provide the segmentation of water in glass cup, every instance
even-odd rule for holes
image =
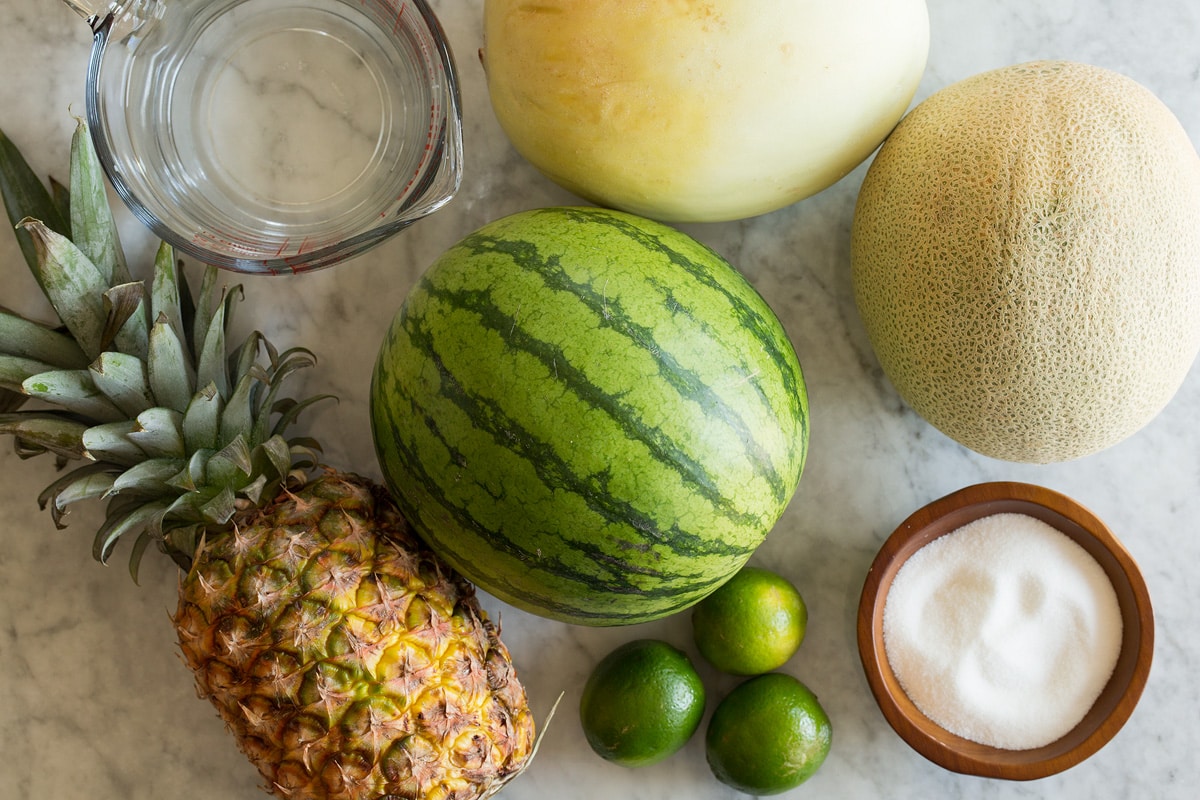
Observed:
[[[98,150],[116,189],[139,217],[176,246],[211,263],[244,271],[296,271],[325,266],[356,254],[444,204],[458,187],[461,166],[460,115],[452,60],[438,23],[424,3],[393,0],[144,0],[104,19],[95,17],[96,41],[89,73],[88,115]]]

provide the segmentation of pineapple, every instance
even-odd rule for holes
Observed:
[[[63,325],[55,329],[0,308],[0,431],[11,434],[22,456],[52,453],[66,470],[38,498],[59,527],[73,502],[106,500],[106,516],[94,540],[94,557],[106,563],[120,541],[129,541],[133,577],[146,550],[154,546],[181,566],[178,608],[173,618],[184,659],[242,749],[263,775],[267,792],[295,800],[458,799],[489,797],[527,766],[534,750],[534,722],[508,652],[468,584],[417,540],[384,489],[364,478],[322,467],[316,442],[286,433],[317,397],[293,400],[280,393],[286,377],[313,362],[305,349],[278,351],[257,332],[229,352],[226,337],[237,291],[219,291],[216,269],[207,268],[194,303],[169,245],[161,245],[149,288],[129,277],[95,155],[82,121],[73,139],[70,189],[49,193],[0,133],[0,178],[11,217],[38,213],[18,224],[27,262]]]

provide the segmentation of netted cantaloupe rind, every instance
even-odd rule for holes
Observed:
[[[1000,459],[1039,463],[1070,460],[1105,449],[1142,428],[1173,398],[1200,349],[1200,159],[1179,122],[1160,100],[1133,80],[1102,68],[1066,62],[1036,62],[980,74],[939,91],[917,106],[892,133],[867,172],[858,200],[852,232],[852,271],[857,306],[880,364],[905,401],[935,427],[972,450]]]

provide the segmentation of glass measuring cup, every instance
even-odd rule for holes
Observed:
[[[116,191],[140,220],[180,251],[206,263],[243,273],[288,273],[326,267],[360,253],[445,205],[459,188],[462,167],[461,110],[453,57],[438,20],[424,0],[66,0],[90,25],[95,35],[85,85],[87,118],[99,158]]]

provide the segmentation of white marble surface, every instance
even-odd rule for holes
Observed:
[[[889,798],[1193,798],[1200,783],[1200,586],[1195,565],[1200,562],[1200,373],[1194,370],[1171,405],[1137,436],[1100,454],[1067,464],[1040,467],[1012,465],[971,454],[909,412],[878,369],[853,306],[848,273],[848,231],[861,169],[812,199],[752,221],[685,227],[738,265],[777,310],[800,355],[809,386],[813,424],[809,462],[797,496],[755,560],[779,568],[801,588],[811,612],[808,638],[786,669],[814,687],[834,722],[834,747],[821,772],[788,797]],[[1090,760],[1058,776],[1026,784],[989,781],[944,772],[909,749],[888,727],[870,695],[858,661],[853,625],[859,592],[874,551],[897,523],[923,503],[970,483],[998,479],[1033,481],[1073,495],[1106,520],[1140,562],[1156,606],[1156,660],[1141,703],[1119,736]],[[196,699],[169,626],[176,577],[172,566],[150,558],[136,587],[117,558],[107,570],[90,560],[92,512],[75,512],[68,530],[57,532],[33,499],[53,473],[50,461],[20,462],[5,442],[0,456],[0,800],[140,800],[262,797],[258,779],[207,704]],[[468,168],[461,192],[448,208],[364,257],[303,278],[250,278],[238,328],[261,327],[281,345],[308,344],[322,359],[307,385],[339,393],[342,402],[309,419],[309,430],[325,438],[330,462],[377,476],[366,413],[367,380],[379,337],[417,274],[443,249],[485,221],[525,208],[576,201],[531,170],[508,146],[490,110],[475,52],[481,41],[481,0],[434,2],[456,50],[464,84]],[[1200,6],[1190,0],[930,0],[933,47],[918,98],[977,71],[1035,58],[1070,58],[1122,71],[1156,92],[1200,142]],[[565,704],[533,767],[503,793],[510,800],[541,798],[714,800],[739,796],[708,775],[701,736],[661,765],[630,772],[590,753],[574,713],[587,670],[609,648],[634,637],[657,636],[691,649],[687,616],[631,628],[595,630],[542,621],[485,597],[489,610],[502,616],[504,631],[539,718],[562,690]],[[0,0],[0,124],[40,171],[65,176],[72,109],[79,114],[89,34],[83,22],[55,0]],[[0,303],[35,310],[40,299],[10,236],[0,236]],[[130,218],[122,217],[127,245],[144,259],[150,243]],[[715,695],[732,684],[705,670]]]

